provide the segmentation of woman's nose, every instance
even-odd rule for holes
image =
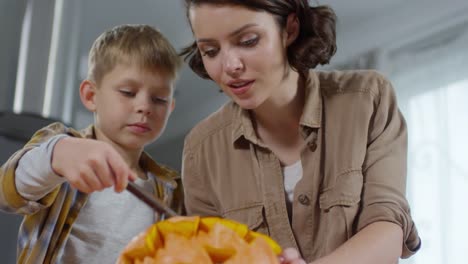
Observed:
[[[237,76],[241,74],[244,69],[244,65],[240,57],[234,52],[227,52],[224,56],[224,68],[226,72],[228,75],[236,77]]]

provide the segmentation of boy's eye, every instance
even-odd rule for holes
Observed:
[[[133,97],[135,94],[134,92],[126,90],[119,90],[120,93],[125,96],[129,97]]]
[[[166,104],[168,103],[168,99],[167,98],[159,97],[152,97],[152,102],[158,104]]]

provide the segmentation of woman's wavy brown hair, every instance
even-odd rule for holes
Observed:
[[[320,64],[327,64],[336,51],[336,16],[333,10],[327,6],[322,6],[310,7],[307,0],[185,0],[187,18],[190,23],[189,12],[190,6],[203,4],[243,6],[254,11],[265,11],[275,16],[277,22],[282,29],[285,28],[288,15],[292,13],[296,14],[300,24],[300,31],[296,40],[287,49],[288,61],[291,67],[304,77],[307,77],[309,69],[314,68]],[[205,79],[211,79],[206,71],[199,51],[196,42],[194,42],[182,50],[180,54],[196,74]]]

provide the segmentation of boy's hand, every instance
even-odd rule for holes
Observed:
[[[298,251],[294,248],[288,248],[284,250],[280,257],[280,263],[283,264],[307,264],[301,257]]]
[[[138,177],[130,169],[118,152],[107,143],[95,140],[71,137],[67,137],[58,141],[55,146],[53,152],[51,165],[53,170],[59,175],[65,177],[71,186],[83,192],[88,193],[102,190],[113,185],[116,192],[120,192],[125,189],[129,180],[134,180]]]

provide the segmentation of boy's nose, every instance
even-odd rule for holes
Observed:
[[[147,115],[151,114],[151,103],[149,99],[144,99],[146,100],[140,100],[136,102],[136,108],[138,113],[143,113],[141,114]]]
[[[139,113],[141,113],[145,115],[149,115],[151,112],[149,108],[140,108],[136,111]]]

